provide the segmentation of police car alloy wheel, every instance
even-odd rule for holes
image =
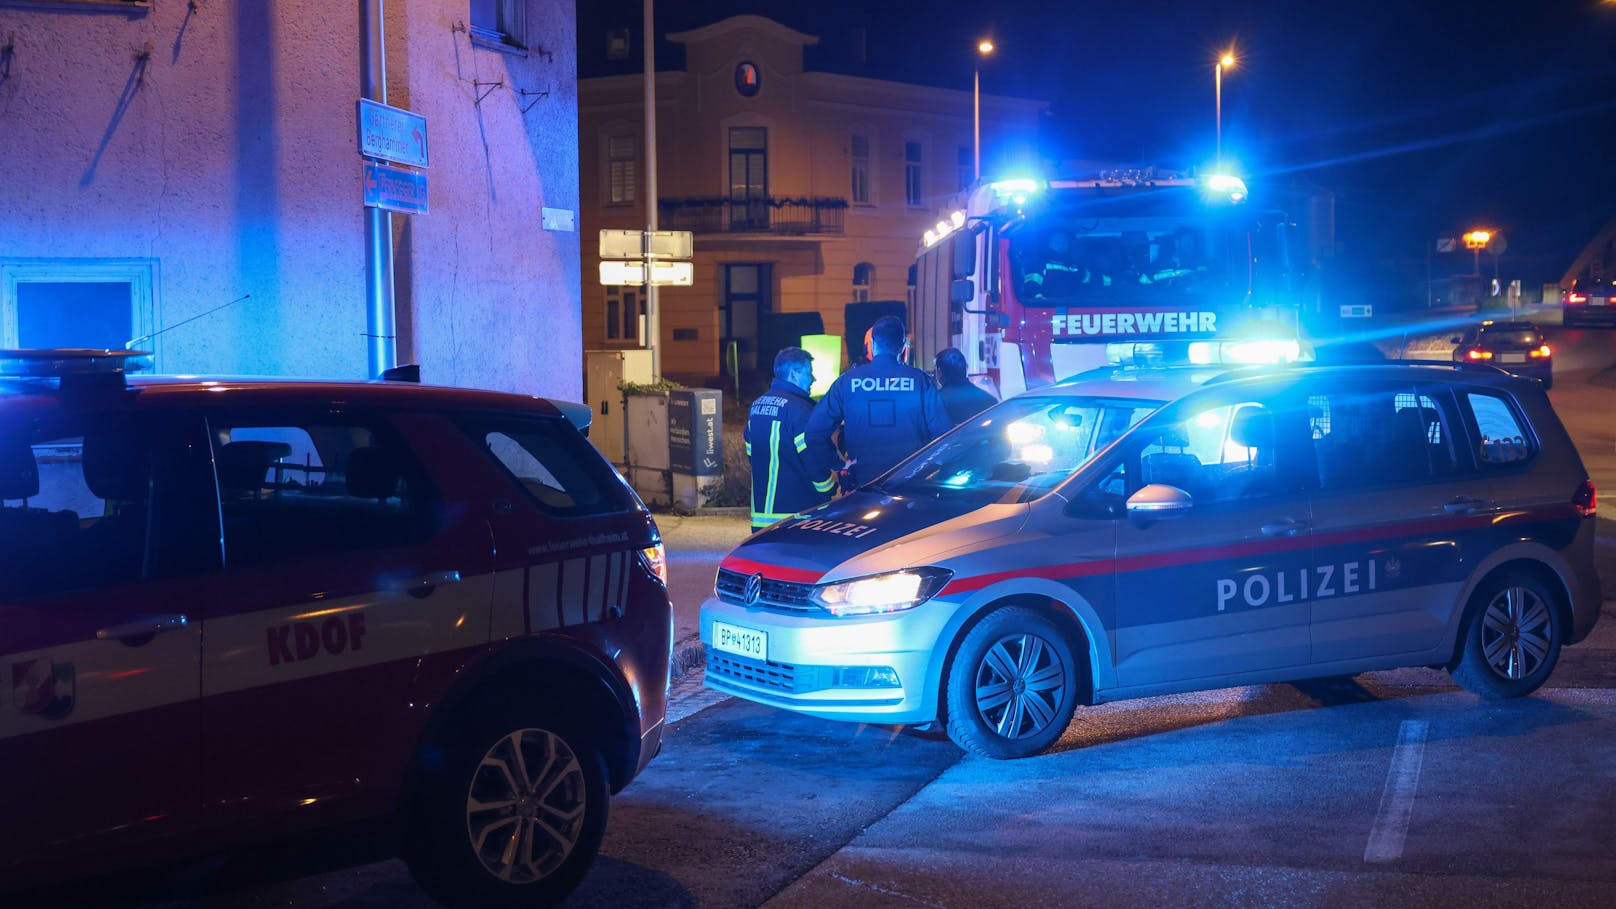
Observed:
[[[1066,729],[1075,710],[1079,683],[1074,652],[1065,631],[1049,618],[1025,607],[1004,607],[988,615],[965,636],[949,670],[946,693],[948,734],[958,745],[974,753],[997,759],[1019,758],[1048,750]]]
[[[528,711],[506,710],[473,721],[451,734],[442,768],[423,785],[405,853],[413,875],[432,896],[447,905],[468,907],[539,906],[559,901],[580,882],[598,852],[609,812],[605,765],[586,735]]]
[[[1524,574],[1512,574],[1481,588],[1472,600],[1472,612],[1465,631],[1462,652],[1451,674],[1466,689],[1486,699],[1500,699],[1524,696],[1541,686],[1556,664],[1564,634],[1562,617],[1552,593],[1537,578]]]

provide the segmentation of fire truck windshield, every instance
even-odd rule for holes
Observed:
[[[1194,187],[1133,190],[1128,195],[1095,195],[1088,189],[1062,194],[1043,207],[1027,210],[1022,221],[1007,228],[1010,288],[1024,307],[1102,308],[1120,306],[1158,306],[1179,308],[1238,299],[1248,291],[1247,238],[1242,216],[1228,206],[1208,207]]]

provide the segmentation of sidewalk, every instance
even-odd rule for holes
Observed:
[[[669,591],[674,608],[674,644],[673,675],[677,679],[691,669],[705,664],[704,653],[699,637],[699,614],[701,603],[710,595],[719,563],[733,548],[750,534],[750,521],[746,509],[714,509],[709,513],[690,515],[661,514],[654,516],[668,555]]]

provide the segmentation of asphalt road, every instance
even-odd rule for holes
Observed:
[[[568,907],[1388,906],[1608,906],[1616,904],[1616,852],[1609,839],[1616,801],[1616,605],[1607,601],[1606,618],[1590,640],[1566,650],[1549,687],[1529,699],[1482,703],[1435,670],[1414,669],[1297,685],[1254,686],[1084,709],[1052,754],[1011,763],[963,757],[949,742],[909,731],[820,721],[709,694],[694,671],[679,686],[665,750],[613,804],[604,853]],[[1616,362],[1616,332],[1554,332],[1558,382],[1552,396],[1600,490],[1600,556],[1609,591],[1616,587],[1616,400],[1600,373]],[[400,909],[430,905],[396,861],[281,882],[207,893],[196,906]],[[674,557],[677,599],[700,596],[731,531],[709,530],[711,544]],[[150,893],[141,905],[193,905]],[[668,535],[671,543],[697,532],[691,525]]]

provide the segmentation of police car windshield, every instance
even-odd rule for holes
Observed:
[[[1148,414],[1162,406],[1162,401],[1074,396],[1021,396],[1008,400],[975,417],[911,457],[878,484],[878,490],[887,494],[937,498],[972,504],[1025,502],[1043,495]]]

